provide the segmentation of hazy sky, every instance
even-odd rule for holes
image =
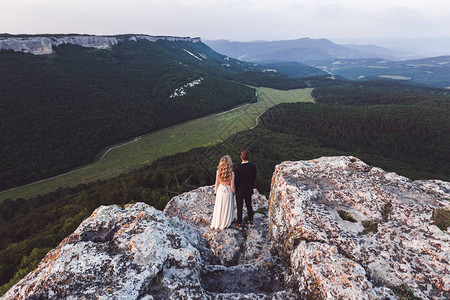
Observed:
[[[402,37],[409,38],[450,36],[450,4],[448,0],[376,0],[372,1],[356,0],[299,0],[178,0],[0,0],[0,32],[15,33],[80,33],[101,34],[142,33],[156,35],[199,36],[205,39],[225,39],[242,41],[292,39],[304,37],[319,38],[353,38],[368,37],[373,38]]]

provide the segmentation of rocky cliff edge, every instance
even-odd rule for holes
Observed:
[[[214,204],[213,187],[203,187],[173,198],[163,212],[143,203],[128,205],[123,208],[118,206],[103,206],[96,209],[92,215],[82,223],[74,233],[62,241],[58,247],[49,252],[36,269],[9,290],[1,299],[270,299],[299,299],[298,289],[285,285],[288,270],[277,256],[272,255],[268,246],[268,218],[264,215],[267,208],[267,199],[256,192],[253,196],[254,207],[260,212],[255,214],[254,226],[239,228],[235,225],[222,231],[209,229]]]
[[[273,175],[270,199],[270,242],[293,272],[289,280],[297,283],[302,294],[308,299],[397,299],[399,293],[424,299],[450,299],[450,241],[449,228],[438,229],[432,217],[437,210],[448,211],[450,204],[450,183],[436,180],[422,181],[412,181],[404,177],[372,167],[353,157],[324,157],[313,161],[284,162],[277,166]]]
[[[311,161],[284,162],[277,166],[274,173],[269,201],[256,192],[252,198],[256,212],[254,225],[239,228],[234,225],[223,231],[209,229],[214,204],[213,187],[203,187],[173,198],[162,212],[142,203],[124,206],[101,206],[56,248],[49,252],[36,269],[9,290],[1,299],[283,299],[399,299],[398,294],[407,292],[423,299],[449,299],[450,283],[450,240],[449,229],[440,229],[434,224],[433,215],[435,210],[449,210],[450,184],[442,181],[414,181],[367,165],[354,157],[326,157]]]

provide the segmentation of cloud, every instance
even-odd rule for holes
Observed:
[[[315,9],[315,15],[320,18],[330,18],[334,19],[345,18],[351,16],[351,11],[350,11],[346,9],[341,5],[337,4],[327,4],[329,5],[324,5],[320,6]]]
[[[233,40],[276,39],[287,39],[305,37],[322,37],[409,36],[419,35],[430,36],[443,35],[450,36],[450,22],[448,17],[447,0],[395,0],[362,1],[350,0],[318,0],[314,1],[298,0],[125,0],[2,0],[2,9],[0,13],[0,27],[2,31],[16,33],[73,32],[107,34],[140,32],[138,33],[192,36],[200,36],[210,38],[225,38]]]

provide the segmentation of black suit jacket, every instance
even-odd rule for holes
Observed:
[[[236,195],[253,194],[253,190],[255,185],[256,175],[256,166],[253,164],[248,162],[240,165],[236,168],[235,173],[235,189]]]

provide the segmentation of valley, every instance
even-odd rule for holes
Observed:
[[[0,144],[6,146],[0,148],[0,190],[6,190],[55,176],[93,162],[99,152],[109,146],[171,126],[233,108],[242,104],[256,101],[255,89],[248,86],[267,87],[285,90],[309,87],[304,80],[277,73],[273,74],[257,64],[237,60],[215,52],[197,38],[161,37],[145,35],[89,36],[88,35],[24,36],[0,35],[0,122]],[[310,66],[294,66],[294,73],[310,74]]]
[[[94,163],[55,177],[16,188],[0,193],[0,201],[6,199],[27,198],[47,193],[62,187],[73,187],[79,184],[85,184],[99,180],[106,180],[119,175],[141,167],[145,164],[149,164],[158,158],[189,150],[193,148],[219,143],[237,133],[251,128],[256,125],[256,118],[270,108],[281,103],[300,102],[314,102],[314,98],[311,96],[312,88],[282,91],[269,88],[256,88],[258,95],[258,102],[243,105],[225,112],[215,114],[186,122],[159,130],[113,147],[109,147],[97,155],[98,160]]]
[[[102,37],[88,36],[8,36],[0,55],[0,87],[1,164],[0,191],[0,295],[34,269],[50,249],[54,248],[101,205],[125,205],[142,202],[162,211],[173,197],[200,187],[214,184],[218,159],[227,153],[237,165],[241,148],[248,148],[258,170],[255,187],[262,195],[269,196],[274,167],[282,161],[309,160],[327,156],[354,156],[373,166],[405,176],[401,180],[431,179],[450,180],[448,156],[449,150],[450,99],[448,90],[415,84],[414,73],[396,73],[404,69],[420,73],[423,67],[433,68],[431,82],[446,84],[448,70],[446,58],[399,63],[390,74],[387,59],[354,59],[355,52],[348,52],[342,57],[331,56],[330,69],[321,70],[298,62],[268,61],[263,65],[241,61],[215,52],[196,38],[161,37],[132,35]],[[351,81],[345,73],[347,67],[358,74],[365,68],[384,73]],[[354,70],[350,68],[355,61],[362,63]],[[28,40],[25,47],[16,41]]]

